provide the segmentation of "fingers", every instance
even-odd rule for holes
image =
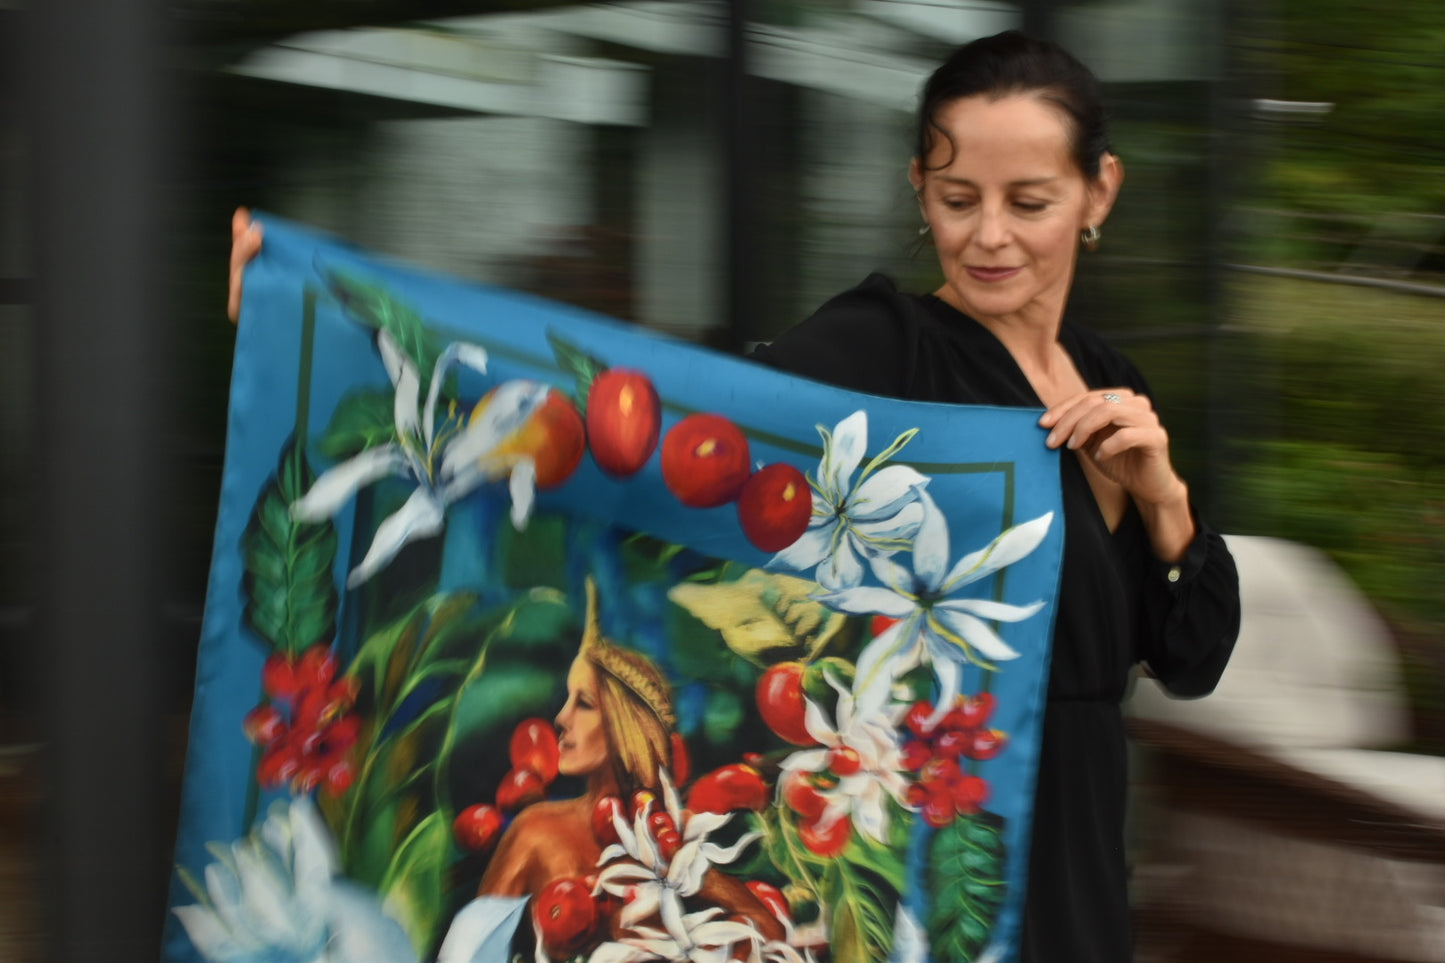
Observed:
[[[1158,422],[1148,398],[1134,393],[1127,388],[1112,388],[1081,393],[1049,409],[1039,420],[1040,426],[1051,429],[1045,443],[1052,449],[1064,445],[1071,449],[1081,448],[1096,440],[1094,436],[1105,429],[1111,429],[1115,432],[1124,428],[1157,426]]]
[[[1132,449],[1147,448],[1156,443],[1156,434],[1153,429],[1134,427],[1113,430],[1107,433],[1102,432],[1091,440],[1088,450],[1095,461],[1106,461]]]
[[[230,256],[227,313],[233,323],[238,320],[242,293],[242,284],[245,267],[257,255],[262,245],[263,233],[261,224],[252,220],[246,207],[238,207],[233,215],[231,226],[232,244]]]

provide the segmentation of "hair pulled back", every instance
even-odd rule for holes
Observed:
[[[613,774],[619,790],[626,795],[643,788],[656,790],[660,787],[659,772],[672,767],[671,737],[675,724],[670,684],[661,669],[643,653],[619,646],[603,636],[598,616],[598,593],[595,581],[590,575],[586,580],[586,621],[579,654],[591,664],[598,679],[598,698]]]
[[[948,133],[938,124],[937,115],[946,105],[961,98],[984,96],[996,99],[1009,95],[1035,93],[1062,110],[1069,123],[1073,161],[1089,180],[1099,177],[1101,156],[1110,151],[1099,81],[1094,74],[1063,47],[1013,30],[976,40],[959,47],[929,78],[924,87],[918,113],[915,155],[923,164],[936,137],[948,138]]]

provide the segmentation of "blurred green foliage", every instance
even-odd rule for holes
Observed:
[[[1238,398],[1246,403],[1238,417],[1250,429],[1235,441],[1237,463],[1228,478],[1234,530],[1283,537],[1319,547],[1330,554],[1373,601],[1397,632],[1416,720],[1417,748],[1445,753],[1445,591],[1445,433],[1438,418],[1445,409],[1445,325],[1445,298],[1285,278],[1249,277],[1236,284],[1232,293],[1242,334],[1234,352],[1241,361]]]
[[[1445,462],[1445,434],[1437,420],[1444,406],[1445,297],[1323,281],[1236,275],[1228,293],[1232,331],[1224,380],[1231,401],[1226,480],[1230,530],[1280,536],[1323,548],[1345,569],[1392,625],[1401,651],[1416,722],[1416,748],[1445,753]],[[1228,176],[1232,186],[1231,258],[1254,265],[1400,280],[1445,290],[1445,25],[1438,0],[1397,0],[1385,6],[1336,0],[1277,0],[1241,9],[1230,33],[1237,81],[1245,98],[1327,104],[1323,114],[1255,110],[1236,139]]]
[[[1374,214],[1384,211],[1438,212],[1445,207],[1445,178],[1438,176],[1445,154],[1445,22],[1438,0],[1396,0],[1386,5],[1361,4],[1350,0],[1284,0],[1257,8],[1242,42],[1252,67],[1268,78],[1273,89],[1255,96],[1333,104],[1332,110],[1316,123],[1284,125],[1279,129],[1260,189],[1263,196],[1289,209],[1334,214]]]

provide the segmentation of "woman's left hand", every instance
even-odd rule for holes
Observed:
[[[1050,408],[1038,421],[1041,426],[1050,430],[1045,443],[1052,449],[1065,445],[1070,449],[1082,451],[1105,476],[1125,489],[1140,506],[1187,503],[1187,486],[1174,470],[1169,456],[1168,436],[1148,398],[1127,388],[1117,387],[1080,393]]]

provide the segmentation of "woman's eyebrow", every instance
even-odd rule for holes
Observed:
[[[1052,175],[1020,179],[1009,182],[1008,187],[1020,187],[1043,186],[1057,181],[1059,177]],[[955,175],[939,174],[939,179],[953,184],[977,188],[977,184],[969,179]]]

